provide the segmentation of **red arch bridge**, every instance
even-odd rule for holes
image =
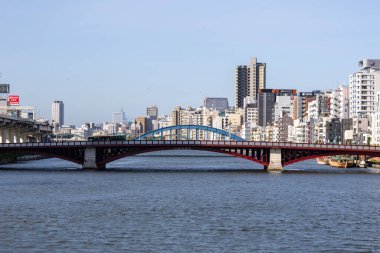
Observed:
[[[380,147],[374,146],[352,145],[319,144],[297,143],[272,142],[230,141],[203,141],[181,140],[134,140],[130,141],[85,141],[71,142],[29,143],[4,143],[0,144],[0,153],[22,153],[41,154],[48,157],[55,157],[74,162],[82,165],[84,169],[102,169],[106,168],[106,164],[112,161],[141,153],[164,150],[201,150],[222,153],[246,159],[263,165],[265,170],[272,171],[281,171],[283,167],[293,163],[324,156],[339,155],[364,155],[380,157]]]

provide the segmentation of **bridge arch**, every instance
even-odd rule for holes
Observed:
[[[225,154],[231,156],[241,158],[247,160],[266,166],[268,166],[269,162],[267,162],[265,158],[261,160],[249,155],[239,153],[239,152],[228,151],[219,149],[207,148],[194,147],[190,148],[162,147],[157,148],[151,147],[148,148],[135,150],[117,154],[113,156],[108,157],[98,162],[99,165],[104,166],[108,163],[121,159],[132,156],[144,153],[146,153],[158,151],[179,150],[190,150],[207,151],[209,152]]]
[[[83,164],[83,158],[84,150],[76,150],[73,152],[69,150],[61,150],[57,152],[57,150],[50,150],[48,149],[44,150],[36,149],[28,150],[18,149],[16,150],[10,150],[9,153],[19,154],[21,155],[25,154],[36,155],[41,155],[48,158],[58,158],[67,161],[75,163],[81,165]]]
[[[328,156],[347,155],[369,155],[378,156],[378,154],[373,154],[368,152],[362,151],[316,151],[301,153],[300,151],[297,157],[288,155],[286,150],[285,150],[282,155],[282,162],[283,166],[285,166],[305,161],[309,160]]]
[[[182,132],[186,132],[186,139],[190,139],[190,135],[192,135],[195,130],[196,139],[199,139],[200,131],[211,133],[213,137],[216,134],[225,139],[240,141],[244,141],[244,139],[236,135],[221,129],[216,128],[207,126],[197,125],[175,125],[177,126],[172,126],[160,128],[138,136],[135,140],[143,140],[149,137],[155,137],[157,134],[162,141],[163,140],[165,132],[169,132],[169,140],[174,140],[173,137],[178,140],[182,140],[184,136],[183,136]],[[173,134],[174,130],[176,132]]]

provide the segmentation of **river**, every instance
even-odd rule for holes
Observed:
[[[179,151],[169,151],[158,153],[151,153],[119,160],[109,164],[107,171],[81,171],[78,165],[57,159],[47,159],[0,166],[0,252],[380,252],[380,169],[335,169],[309,161],[289,166],[287,172],[281,174],[261,173],[262,166],[243,159],[205,152],[188,151],[184,153]]]

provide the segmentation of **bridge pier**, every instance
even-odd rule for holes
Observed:
[[[270,148],[270,161],[268,167],[265,169],[269,172],[282,172],[283,168],[282,164],[281,149],[272,148],[271,150]]]
[[[16,143],[20,143],[21,142],[20,139],[21,139],[20,136],[20,132],[18,131],[14,131],[14,142]]]
[[[1,128],[0,131],[0,143],[5,143],[6,141],[5,133],[5,129],[3,128]]]
[[[28,137],[27,133],[23,132],[21,132],[20,135],[20,141],[21,143],[25,143],[28,142]]]
[[[82,166],[83,169],[105,169],[105,165],[98,165],[96,162],[96,148],[91,147],[87,147],[84,151],[84,162]]]
[[[14,143],[14,138],[13,131],[10,129],[6,129],[5,132],[5,143]]]

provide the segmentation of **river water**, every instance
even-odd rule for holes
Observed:
[[[47,159],[0,166],[0,252],[380,252],[380,169],[333,169],[310,161],[290,166],[288,172],[280,174],[257,173],[262,167],[242,159],[204,152],[184,152],[173,151],[164,153],[152,153],[120,160],[109,164],[107,171],[81,171],[77,165],[57,159]]]

